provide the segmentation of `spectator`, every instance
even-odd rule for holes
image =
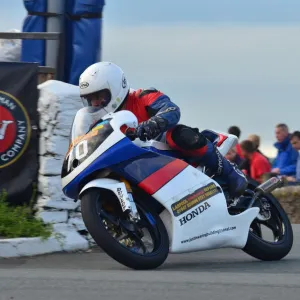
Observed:
[[[295,131],[291,136],[290,140],[293,148],[298,152],[298,158],[296,166],[296,175],[295,177],[291,176],[287,176],[286,178],[288,182],[290,182],[300,184],[300,154],[299,156],[300,150],[300,131]]]
[[[269,162],[263,155],[256,151],[256,147],[255,146],[252,142],[248,140],[244,140],[241,144],[241,149],[242,153],[245,158],[245,159],[249,161],[250,169],[250,175],[244,168],[243,171],[244,173],[253,179],[260,183],[262,182],[262,175],[271,171],[271,166]]]
[[[228,132],[229,134],[233,134],[233,135],[237,136],[238,139],[240,139],[241,131],[239,127],[235,126],[231,126],[230,128],[229,126]],[[241,150],[239,142],[236,146],[236,151],[239,156],[239,157],[243,159],[243,156]]]
[[[252,134],[253,135],[249,135],[247,140],[250,140],[253,144],[257,152],[258,152],[264,156],[259,149],[260,141],[260,137],[258,135]],[[246,174],[250,174],[250,163],[249,159],[245,158],[244,159],[239,166],[240,169],[246,171]],[[267,156],[266,158],[268,159]]]
[[[288,126],[285,124],[277,124],[275,131],[277,141],[274,145],[278,150],[277,155],[273,163],[271,173],[276,174],[282,175],[291,176],[295,177],[296,173],[296,165],[298,156],[298,152],[292,147],[290,140],[290,136]]]
[[[250,140],[254,145],[256,149],[256,151],[263,155],[269,162],[269,158],[262,153],[259,148],[260,144],[260,138],[259,136],[255,134],[252,134],[248,136],[248,140]]]

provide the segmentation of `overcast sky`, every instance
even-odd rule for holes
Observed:
[[[127,74],[128,80],[133,88],[154,86],[169,95],[182,108],[182,122],[204,129],[211,128],[226,131],[230,125],[239,125],[242,131],[242,140],[252,133],[261,134],[263,150],[267,153],[274,154],[274,126],[280,122],[286,122],[292,130],[300,130],[300,0],[253,0],[249,1],[233,0],[154,0],[150,1],[138,0],[107,0],[104,10],[102,51],[102,59],[112,61],[120,65]],[[20,29],[26,14],[22,0],[11,0],[1,4],[0,32],[13,28]]]

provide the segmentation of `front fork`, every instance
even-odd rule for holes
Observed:
[[[125,185],[128,196],[129,202],[129,206],[131,207],[127,207],[124,211],[123,206],[122,208],[124,212],[128,212],[129,217],[132,222],[136,223],[141,220],[138,212],[133,198],[131,186],[129,182],[124,178],[120,178],[121,182],[123,182]]]

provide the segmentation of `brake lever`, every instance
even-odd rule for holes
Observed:
[[[127,137],[132,141],[134,141],[137,137],[137,133],[136,129],[132,128],[127,128],[127,129],[125,133],[126,137]]]

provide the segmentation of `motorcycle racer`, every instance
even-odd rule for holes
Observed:
[[[179,151],[186,156],[197,160],[197,163],[209,169],[210,173],[224,182],[228,185],[230,198],[236,198],[243,194],[246,188],[248,183],[246,178],[236,165],[231,163],[221,155],[217,148],[206,137],[198,128],[193,128],[179,123],[181,114],[180,109],[176,104],[172,102],[168,96],[155,88],[141,89],[133,90],[129,85],[122,69],[112,62],[98,62],[88,67],[81,75],[79,81],[80,95],[85,106],[90,108],[92,113],[101,109],[105,114],[122,110],[129,110],[137,117],[138,121],[137,136],[143,141],[154,139],[161,139],[163,135],[170,147]]]

